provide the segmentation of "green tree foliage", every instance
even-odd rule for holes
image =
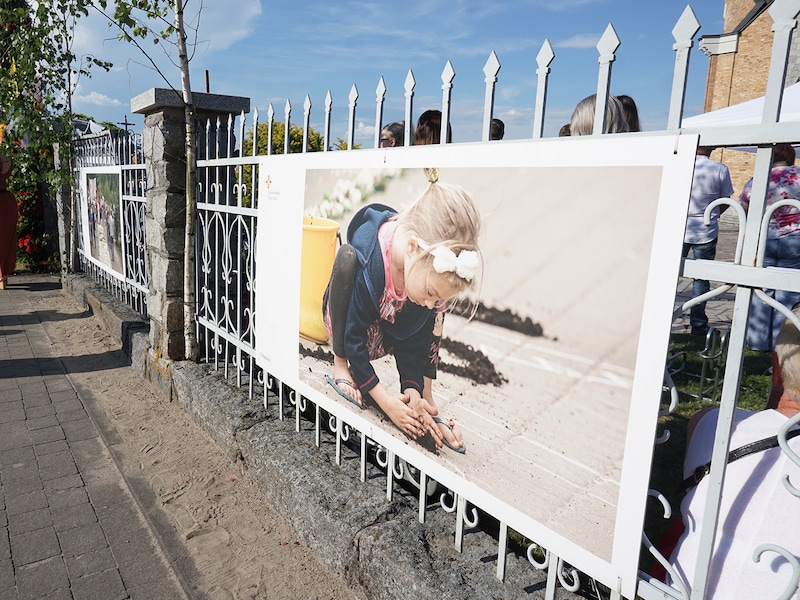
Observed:
[[[249,168],[237,169],[237,181],[244,184],[245,193],[243,199],[243,206],[252,207],[252,172]],[[285,124],[281,122],[273,122],[272,154],[283,154],[285,147]],[[267,155],[269,140],[269,123],[258,123],[258,134],[257,155]],[[290,126],[290,153],[302,153],[303,139],[303,129],[298,126]],[[322,135],[313,128],[309,128],[308,152],[322,151],[324,147]],[[253,156],[253,130],[251,129],[247,132],[243,145],[243,156]]]
[[[340,137],[337,137],[336,143],[332,147],[333,150],[342,150],[340,151],[348,150],[348,145],[347,141]],[[353,149],[360,149],[362,145],[354,143],[353,145]]]
[[[30,3],[23,0],[0,0],[0,124],[8,125],[0,145],[0,153],[10,157],[15,165],[8,187],[16,194],[20,216],[18,224],[21,258],[34,264],[51,261],[56,249],[47,243],[41,207],[42,193],[72,179],[69,164],[69,142],[71,130],[71,95],[80,76],[89,76],[93,67],[110,68],[111,64],[89,55],[79,56],[73,52],[74,29],[77,18],[87,15],[92,0],[40,0]],[[56,145],[61,149],[63,168],[57,170],[52,159]]]
[[[283,154],[285,147],[285,124],[281,122],[273,122],[272,154]],[[292,125],[290,129],[289,153],[302,153],[304,130],[299,126]],[[269,123],[258,123],[258,141],[256,155],[269,155],[268,149],[269,139]],[[308,153],[324,150],[322,135],[312,127],[309,128]],[[252,129],[245,135],[243,155],[248,156],[252,155],[253,143],[253,131]]]
[[[72,49],[76,19],[87,14],[92,2],[88,0],[43,0],[29,5],[25,0],[0,0],[0,122],[9,124],[0,151],[14,160],[15,172],[10,184],[13,190],[34,190],[42,183],[58,184],[69,177],[69,168],[57,174],[52,167],[53,144],[63,144],[69,140],[71,115],[71,94],[79,76],[89,76],[93,66],[109,69],[111,64],[92,56],[77,56]]]

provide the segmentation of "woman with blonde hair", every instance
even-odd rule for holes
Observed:
[[[570,136],[593,135],[596,100],[596,93],[580,101],[573,111],[570,124]],[[617,97],[609,95],[607,101],[605,116],[605,126],[602,133],[617,133],[628,132],[629,128],[623,105]]]

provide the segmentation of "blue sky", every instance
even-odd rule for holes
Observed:
[[[382,76],[387,88],[383,122],[403,119],[405,80],[410,68],[415,78],[414,119],[425,109],[442,107],[441,74],[448,60],[454,68],[451,121],[455,142],[480,139],[484,96],[484,65],[493,50],[501,63],[495,98],[495,114],[506,122],[506,138],[529,138],[532,134],[537,75],[536,57],[547,38],[553,47],[544,135],[555,135],[578,101],[596,90],[598,67],[597,42],[610,22],[621,40],[612,69],[612,93],[631,95],[637,101],[644,130],[659,130],[666,125],[675,56],[671,31],[688,4],[680,1],[604,0],[418,0],[390,1],[332,0],[205,0],[198,21],[199,0],[188,0],[187,22],[200,25],[190,71],[194,91],[205,91],[205,71],[209,70],[210,92],[249,97],[264,121],[270,102],[281,121],[287,99],[292,103],[292,122],[302,124],[304,97],[311,97],[311,126],[323,130],[325,96],[329,90],[333,100],[331,137],[346,137],[348,96],[354,83],[359,91],[356,140],[371,148],[375,116],[375,90]],[[126,117],[140,131],[144,117],[130,113],[130,98],[152,87],[167,87],[165,81],[151,68],[139,50],[118,40],[101,15],[78,21],[75,51],[115,62],[112,71],[79,80],[74,99],[74,111],[89,114],[102,121],[121,122]],[[708,60],[695,43],[691,51],[689,85],[685,116],[701,113]],[[723,0],[697,0],[691,5],[701,25],[699,35],[723,33]],[[179,72],[158,47],[148,42],[144,47],[156,58],[173,86],[180,86]]]

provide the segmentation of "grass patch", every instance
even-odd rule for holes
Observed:
[[[698,410],[711,406],[718,406],[725,366],[725,354],[713,347],[708,351],[705,338],[682,334],[673,334],[670,340],[670,355],[673,359],[673,369],[679,369],[672,376],[679,393],[678,406],[672,414],[660,418],[658,432],[669,430],[670,436],[667,442],[655,446],[651,472],[650,487],[663,493],[671,503],[674,519],[678,515],[680,499],[675,492],[682,479],[682,468],[686,442],[686,431],[689,420]],[[737,398],[737,407],[757,411],[765,408],[771,385],[771,353],[746,350],[744,355],[741,380]],[[649,499],[645,521],[645,532],[654,543],[659,539],[671,520],[664,519],[661,505],[654,499]],[[717,374],[719,384],[716,394],[709,393],[711,387],[706,380],[702,396],[700,375],[704,370],[704,356],[721,354],[716,374],[710,360],[705,363],[706,378],[713,380]],[[641,567],[648,570],[653,558],[645,549],[642,554]],[[670,395],[665,392],[662,398],[662,408],[669,407]]]

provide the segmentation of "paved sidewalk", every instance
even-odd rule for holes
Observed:
[[[187,597],[174,571],[169,567],[154,534],[111,455],[89,404],[80,398],[60,357],[55,355],[42,323],[48,316],[38,314],[31,302],[32,293],[60,293],[61,285],[52,277],[13,277],[7,290],[0,291],[0,600],[45,598],[52,599],[170,599]]]

